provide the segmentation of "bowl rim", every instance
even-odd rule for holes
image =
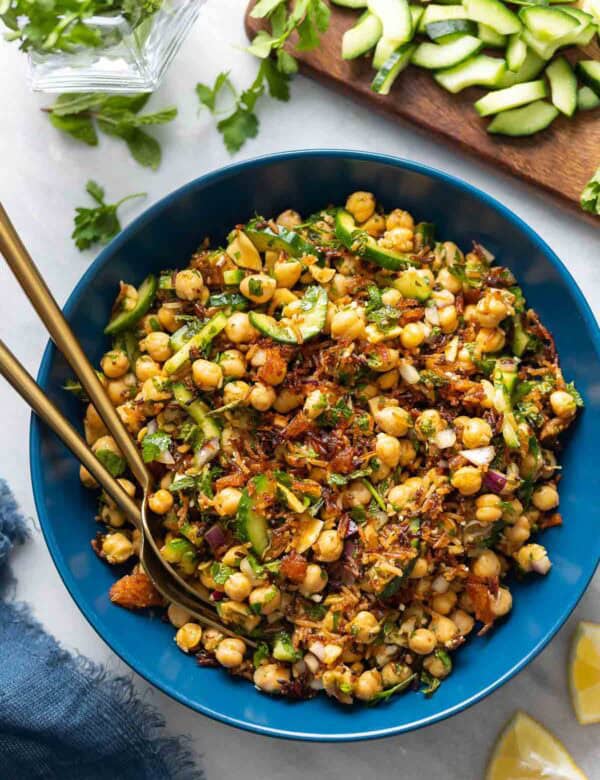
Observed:
[[[80,611],[101,639],[135,673],[173,699],[193,710],[225,724],[261,735],[285,739],[319,742],[350,742],[381,738],[408,732],[439,722],[468,708],[486,697],[516,675],[542,651],[568,619],[586,590],[595,572],[595,567],[577,592],[570,595],[565,606],[557,616],[552,626],[525,656],[491,684],[441,711],[414,722],[375,730],[329,734],[305,731],[300,732],[266,726],[226,715],[189,698],[167,682],[156,682],[152,670],[139,668],[134,654],[121,645],[119,637],[101,628],[93,607],[79,602],[76,592],[76,584],[68,568],[64,565],[57,545],[52,537],[41,490],[41,423],[32,412],[30,423],[29,442],[30,472],[35,505],[46,544],[56,568],[67,590]],[[139,230],[173,200],[201,185],[208,185],[222,178],[245,170],[308,157],[322,157],[379,163],[412,171],[451,185],[484,202],[524,233],[539,249],[556,269],[562,281],[569,289],[584,320],[597,356],[600,361],[600,328],[587,301],[577,283],[564,264],[546,242],[514,212],[495,198],[456,176],[424,164],[391,155],[340,148],[321,148],[289,151],[257,156],[212,170],[182,185],[158,200],[135,219],[98,254],[72,290],[63,309],[67,319],[87,287],[89,281],[109,259],[111,255],[128,241],[131,234]],[[55,352],[53,343],[48,341],[37,375],[37,383],[45,387]]]

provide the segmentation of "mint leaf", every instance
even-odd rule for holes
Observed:
[[[210,573],[214,581],[219,585],[223,585],[232,574],[234,574],[234,569],[224,564],[215,561],[211,566]]]
[[[55,128],[70,135],[76,139],[90,146],[96,146],[98,143],[98,137],[95,128],[91,119],[87,117],[78,115],[66,116],[51,114],[50,121]]]
[[[142,441],[142,455],[144,462],[150,462],[155,460],[164,452],[169,450],[171,443],[171,439],[169,435],[163,431],[157,431],[151,434],[147,434]]]
[[[162,154],[160,144],[153,137],[138,129],[133,129],[125,136],[125,140],[132,156],[140,165],[156,170],[160,165]]]
[[[104,189],[91,179],[86,185],[86,190],[99,205],[91,208],[77,207],[74,220],[74,230],[71,236],[80,252],[96,243],[105,244],[122,230],[117,214],[118,207],[127,200],[145,195],[145,193],[138,193],[127,196],[114,204],[105,204],[104,199]]]
[[[178,112],[177,107],[170,107],[154,113],[135,117],[134,122],[134,126],[139,127],[137,126],[164,124],[170,122],[177,116]]]
[[[596,171],[585,187],[581,195],[581,208],[585,211],[596,215],[600,215],[600,166]]]
[[[107,449],[103,450],[99,450],[95,453],[97,458],[113,477],[117,478],[123,474],[126,468],[126,463],[124,458],[113,452],[110,450]]]

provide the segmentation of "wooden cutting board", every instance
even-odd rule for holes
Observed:
[[[340,58],[342,34],[357,21],[359,12],[332,6],[330,26],[317,49],[309,52],[295,52],[302,73],[363,102],[368,109],[375,110],[397,120],[410,122],[446,142],[457,145],[470,154],[502,168],[554,197],[558,203],[600,226],[600,220],[582,211],[579,205],[581,191],[600,163],[600,109],[579,113],[573,120],[560,115],[548,129],[529,138],[513,139],[488,135],[485,130],[487,121],[479,118],[472,104],[485,90],[470,88],[456,95],[450,94],[437,85],[429,74],[421,69],[410,67],[400,74],[388,96],[380,96],[370,90],[370,86],[374,73],[368,56],[347,63]],[[254,0],[248,6],[245,22],[248,36],[253,37],[263,24],[249,16]],[[591,47],[586,52],[587,57],[600,58],[599,48]]]

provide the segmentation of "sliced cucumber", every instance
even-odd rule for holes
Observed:
[[[416,44],[410,43],[405,43],[398,47],[392,54],[383,66],[378,71],[372,83],[371,88],[374,92],[383,95],[389,94],[392,85],[399,74],[410,62],[413,54],[416,48]]]
[[[119,312],[112,318],[104,329],[104,333],[108,335],[114,335],[122,332],[134,326],[146,313],[154,300],[156,294],[158,282],[154,275],[149,275],[142,283],[137,291],[137,301],[132,309]]]
[[[576,65],[576,70],[582,82],[587,86],[598,96],[600,96],[600,61],[590,60],[580,60]]]
[[[263,474],[253,478],[252,482],[253,488],[252,496],[247,487],[242,491],[242,496],[238,506],[235,532],[240,540],[250,542],[253,550],[258,556],[262,556],[270,543],[268,525],[266,517],[256,509],[262,497],[267,495],[272,490],[269,478]]]
[[[523,107],[503,112],[497,115],[486,129],[489,133],[513,136],[528,136],[547,128],[560,113],[556,107],[545,101],[540,100]]]
[[[224,284],[228,286],[239,285],[244,277],[244,273],[242,269],[237,268],[235,269],[228,269],[223,272],[223,276]]]
[[[321,332],[325,325],[327,315],[328,297],[325,289],[316,285],[307,288],[300,304],[301,318],[294,322],[294,327],[284,321],[278,321],[268,315],[253,311],[249,312],[249,319],[252,325],[261,333],[280,343],[294,344],[303,343]]]
[[[479,23],[477,35],[486,47],[499,48],[505,48],[507,44],[507,36],[497,32],[491,27],[485,24]]]
[[[547,92],[545,82],[541,80],[518,84],[508,88],[491,92],[480,99],[474,104],[477,111],[482,117],[516,108],[546,97]]]
[[[467,13],[467,18],[474,20],[490,27],[497,32],[502,34],[507,35],[519,32],[522,28],[522,24],[517,15],[499,0],[464,0],[464,6]]]
[[[413,36],[416,32],[419,26],[420,22],[425,10],[423,6],[415,5],[409,5],[411,15]]]
[[[425,9],[418,26],[418,32],[425,33],[427,25],[435,22],[462,19],[466,19],[466,13],[465,8],[461,5],[447,5],[429,4]]]
[[[513,72],[518,72],[525,60],[527,55],[527,47],[520,34],[512,34],[509,38],[506,50],[506,59],[509,70]]]
[[[437,43],[447,43],[455,40],[462,35],[466,35],[477,36],[478,28],[476,23],[469,20],[460,20],[443,20],[431,23],[426,25],[426,33],[431,40]]]
[[[374,238],[360,230],[351,214],[343,209],[338,209],[336,216],[335,228],[336,236],[345,246],[365,258],[384,268],[392,270],[400,270],[418,264],[411,256],[378,246]]]
[[[573,70],[567,61],[564,57],[559,57],[552,62],[546,69],[546,75],[550,83],[552,103],[564,114],[571,117],[575,111],[577,104],[577,81]]]
[[[574,17],[560,9],[539,6],[523,7],[519,12],[520,18],[533,37],[539,42],[552,44],[567,36],[579,27],[579,21]]]
[[[368,0],[368,7],[370,11],[378,17],[382,25],[382,34],[386,37],[397,41],[398,44],[409,41],[412,36],[412,17],[407,0]]]
[[[542,71],[545,65],[545,61],[533,51],[527,48],[526,58],[521,67],[518,71],[514,72],[506,70],[499,81],[495,86],[499,88],[504,88],[512,86],[515,84],[535,79]]]
[[[479,51],[483,45],[479,39],[473,36],[465,35],[447,44],[421,43],[414,52],[412,62],[422,68],[435,70],[452,67],[463,61]]]
[[[224,312],[220,311],[211,318],[202,328],[198,333],[194,335],[176,352],[164,363],[163,370],[169,375],[173,374],[189,364],[191,350],[203,350],[209,345],[213,338],[225,328],[228,318]]]
[[[582,86],[577,93],[577,110],[591,110],[600,106],[600,97],[593,90],[586,86]]]
[[[361,56],[374,47],[382,34],[382,23],[375,14],[368,12],[362,15],[358,22],[344,33],[342,41],[342,58],[345,60],[350,60]]]
[[[216,438],[220,439],[221,431],[214,418],[209,415],[210,409],[204,402],[199,399],[195,399],[193,394],[186,386],[179,382],[172,384],[172,390],[175,401],[186,410],[189,415],[201,428],[205,441]]]
[[[387,61],[400,44],[396,41],[382,36],[377,43],[372,61],[372,66],[378,71]]]
[[[475,85],[479,86],[494,87],[498,85],[506,72],[506,64],[504,60],[481,54],[470,58],[456,66],[439,72],[434,75],[435,80],[448,91],[452,93],[457,93],[468,87]]]
[[[576,19],[579,23],[582,30],[590,24],[594,24],[594,18],[592,15],[581,9],[576,7],[572,7],[568,5],[556,5],[554,9],[560,10]]]
[[[260,252],[264,252],[268,250],[283,251],[292,257],[301,257],[305,255],[315,255],[320,258],[320,253],[316,246],[307,241],[294,231],[286,228],[280,225],[277,226],[277,233],[269,226],[262,228],[256,227],[256,222],[251,222],[246,225],[244,231],[246,235],[258,250]]]
[[[336,5],[347,8],[356,9],[365,8],[367,5],[367,0],[331,0]]]

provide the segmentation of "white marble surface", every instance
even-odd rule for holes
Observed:
[[[99,148],[91,149],[73,142],[53,129],[39,108],[51,100],[27,91],[25,58],[10,46],[0,41],[0,197],[61,303],[94,257],[92,253],[79,254],[70,239],[74,206],[87,202],[82,190],[88,177],[101,181],[112,201],[132,191],[147,190],[147,202],[127,205],[122,212],[125,223],[147,205],[192,178],[230,161],[209,115],[198,112],[193,90],[196,81],[210,82],[220,69],[231,69],[234,81],[242,87],[252,80],[255,64],[243,50],[242,15],[246,0],[209,0],[197,25],[173,65],[153,105],[177,104],[181,112],[176,122],[159,130],[165,152],[160,172],[147,172],[130,160],[123,144],[103,136]],[[597,578],[566,627],[537,660],[521,674],[483,702],[446,722],[389,740],[346,745],[319,745],[285,742],[237,731],[193,713],[137,679],[139,690],[163,712],[172,733],[190,733],[204,761],[209,779],[238,777],[295,780],[315,777],[352,779],[401,777],[405,780],[475,780],[481,777],[490,743],[506,719],[519,707],[525,708],[563,739],[592,780],[600,779],[599,727],[578,727],[567,697],[565,670],[569,637],[578,618],[600,621],[600,582]],[[530,223],[567,264],[598,316],[600,305],[599,231],[544,201],[538,193],[416,133],[411,127],[399,127],[300,77],[294,82],[292,103],[284,106],[265,99],[260,106],[261,131],[258,138],[247,144],[237,159],[292,148],[333,146],[385,152],[424,162],[459,176],[493,194]],[[31,602],[38,617],[67,646],[119,670],[123,665],[82,618],[55,571],[36,523],[29,475],[27,445],[29,415],[23,404],[0,382],[4,454],[0,473],[8,479],[35,529],[32,540],[13,557],[18,580],[18,597]],[[31,371],[36,372],[47,336],[3,264],[0,268],[0,286],[3,291],[2,336]]]

